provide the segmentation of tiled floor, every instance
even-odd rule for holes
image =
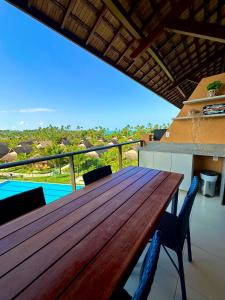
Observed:
[[[184,264],[187,294],[188,299],[195,300],[225,300],[225,206],[221,206],[219,198],[207,198],[197,194],[193,208],[191,218],[191,231],[192,245],[193,263],[187,262],[187,253],[186,244],[184,250]],[[161,252],[156,274],[150,295],[148,299],[161,300],[168,300],[173,299],[178,300],[182,299],[181,295],[180,284],[177,273],[163,249],[161,247]],[[138,283],[140,267],[144,256],[144,252],[129,279],[125,287],[132,295]],[[186,194],[180,191],[179,198],[179,207],[180,207]]]

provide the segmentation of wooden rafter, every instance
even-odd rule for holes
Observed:
[[[103,0],[104,3],[109,9],[123,25],[132,35],[135,39],[140,39],[144,38],[143,34],[141,33],[137,27],[130,18],[125,11],[118,1],[114,0],[115,1],[109,0]],[[148,48],[148,52],[153,58],[165,73],[172,82],[176,82],[173,76],[160,57],[156,54],[154,50],[150,48]],[[126,50],[119,59],[116,63],[118,64],[122,57],[127,51],[128,50]],[[183,90],[182,92],[182,96],[184,96]],[[180,88],[179,87],[179,92],[181,92]],[[189,1],[191,0],[186,0]]]
[[[121,23],[120,25],[114,34],[114,35],[111,40],[109,44],[105,50],[103,54],[103,56],[105,56],[111,47],[114,41],[115,41],[119,34],[122,27]]]
[[[173,4],[177,7],[171,9],[170,13],[168,13],[165,17],[161,19],[158,25],[147,37],[141,40],[139,45],[134,51],[131,55],[131,58],[135,58],[148,48],[154,41],[163,31],[168,24],[175,18],[179,17],[182,12],[187,9],[189,5],[193,2],[193,0],[189,0],[183,1],[185,0],[180,0]]]
[[[75,4],[75,1],[77,0],[70,0],[65,13],[61,24],[61,28],[64,29],[66,21],[72,11]]]
[[[116,16],[116,17],[124,26],[132,35],[134,38],[139,39],[143,37],[136,25],[131,19],[128,15],[127,13],[121,5],[117,0],[111,1],[113,0],[102,0],[104,3],[112,13],[112,14]]]
[[[149,25],[151,22],[153,17],[156,16],[160,18],[160,14],[161,8],[162,10],[164,5],[165,5],[164,1],[162,1],[158,3],[154,3],[153,1],[149,1],[149,3],[152,7],[153,11],[152,12],[144,23],[141,29],[142,29],[143,32],[145,32],[149,26]]]
[[[185,79],[192,83],[197,85],[199,82],[200,81],[195,78],[193,78],[189,77],[191,78],[187,78]]]
[[[134,40],[131,40],[131,41],[124,50],[121,54],[119,58],[115,61],[116,65],[120,64],[120,63],[124,56],[129,50],[129,49],[133,44]]]
[[[107,9],[104,5],[101,10],[100,9],[98,16],[97,14],[96,20],[92,28],[91,33],[90,31],[88,38],[87,36],[86,45],[88,45],[93,35],[96,30],[96,29],[100,23]]]
[[[225,43],[225,33],[224,26],[217,24],[201,22],[196,22],[192,20],[184,20],[178,19],[166,26],[166,30],[176,33],[209,40],[222,43]]]
[[[170,90],[174,89],[172,88],[177,88],[178,85],[182,83],[182,82],[190,77],[194,74],[195,74],[200,71],[204,68],[206,67],[213,62],[225,54],[225,49],[220,49],[222,50],[218,51],[207,58],[207,60],[202,63],[198,64],[198,66],[192,69],[188,72],[184,74],[181,78],[172,85],[171,84]]]

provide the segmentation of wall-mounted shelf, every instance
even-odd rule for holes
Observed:
[[[221,114],[208,115],[194,116],[187,116],[174,118],[173,120],[185,120],[198,119],[213,118],[225,117],[225,113]]]
[[[225,99],[225,95],[220,95],[218,96],[210,97],[195,99],[182,102],[185,104],[192,104],[206,102],[219,100],[221,99]]]

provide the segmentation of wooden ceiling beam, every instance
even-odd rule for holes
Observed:
[[[181,77],[178,81],[174,82],[170,89],[171,90],[175,88],[185,80],[192,76],[198,72],[202,69],[206,67],[214,61],[225,54],[225,49],[221,49],[221,50],[215,53],[208,57],[207,56],[207,60],[202,63],[201,63],[196,67],[192,69]]]
[[[96,31],[96,29],[100,23],[107,9],[104,5],[101,10],[100,10],[98,14],[95,22],[90,33],[89,32],[89,36],[88,36],[86,41],[86,45],[88,45],[90,41],[93,36],[95,31]]]
[[[167,31],[176,33],[189,36],[200,38],[217,42],[224,43],[225,43],[225,33],[224,26],[217,24],[201,22],[196,22],[192,20],[187,20],[177,19],[168,25],[166,28]]]
[[[72,11],[75,4],[76,0],[70,0],[64,15],[61,25],[61,29],[64,29],[66,21]]]
[[[132,20],[126,11],[122,6],[117,0],[102,0],[103,2],[117,19],[121,22],[126,29],[131,33],[134,38],[138,39],[142,39],[143,37],[142,33],[138,31],[140,30]]]
[[[176,2],[174,1],[173,0],[172,5],[174,2],[174,8],[172,7],[171,11],[165,17],[161,19],[159,23],[153,31],[145,38],[141,40],[139,46],[135,49],[131,55],[131,58],[135,58],[138,56],[149,47],[151,46],[154,41],[163,31],[168,24],[176,18],[178,18],[182,13],[185,10],[190,6],[193,1],[194,0],[180,0]]]
[[[117,38],[122,27],[121,23],[115,32],[114,35],[111,40],[109,44],[105,50],[103,54],[103,56],[105,56],[111,47],[113,43]]]
[[[186,100],[187,96],[182,89],[178,86],[176,87],[177,89],[180,93]]]
[[[128,14],[117,0],[111,1],[113,0],[103,0],[104,3],[112,13],[123,25],[132,35],[134,38],[139,39],[143,39],[144,37],[140,30],[134,23],[130,18]],[[172,82],[176,82],[173,76],[162,60],[155,52],[152,48],[148,48],[148,52],[155,61],[161,68]],[[182,95],[184,98],[184,93],[178,86],[178,90]],[[194,0],[186,0],[186,2],[192,1]],[[121,56],[120,59],[121,61]]]
[[[197,85],[199,82],[200,81],[196,78],[189,77],[191,78],[186,78],[186,80],[192,83]]]

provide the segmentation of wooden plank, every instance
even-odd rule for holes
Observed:
[[[89,34],[89,35],[86,40],[86,45],[88,45],[92,38],[94,34],[94,33],[101,22],[102,18],[106,12],[107,10],[107,9],[104,5],[103,7],[99,12],[99,13],[96,18],[96,20],[92,28],[90,33]]]
[[[222,57],[224,55],[225,51],[223,48],[222,50],[220,50],[207,57],[207,60],[203,62],[200,62],[197,66],[193,68],[189,71],[185,73],[175,82],[171,85],[170,90],[170,91],[174,88],[175,88],[180,84],[187,78],[188,78],[194,74],[195,74],[205,67],[206,67],[211,63],[220,57]]]
[[[117,38],[119,35],[121,28],[122,30],[122,25],[120,24],[118,28],[114,34],[114,35],[111,40],[104,52],[103,55],[104,56],[105,56],[111,47],[113,43]]]
[[[69,16],[72,11],[75,4],[76,0],[69,0],[69,3],[66,10],[62,20],[61,27],[61,29],[64,29],[65,25],[66,22]]]
[[[23,227],[52,212],[55,210],[59,209],[62,205],[65,205],[87,193],[92,191],[101,186],[110,182],[110,184],[115,181],[119,177],[128,172],[129,172],[135,168],[136,167],[128,167],[118,172],[104,178],[100,180],[94,184],[88,186],[83,189],[78,190],[75,195],[72,193],[68,195],[61,198],[60,201],[56,201],[49,204],[41,209],[34,211],[11,222],[2,226],[1,227],[0,235],[0,239],[5,237],[13,232],[18,230]]]
[[[148,48],[148,51],[153,58],[162,69],[166,74],[169,79],[173,82],[175,81],[172,75],[165,65],[159,57],[155,52],[156,51],[152,51],[154,50],[150,48],[149,50]]]
[[[171,197],[178,188],[179,184],[182,179],[181,175],[173,173],[166,179],[144,203],[128,221],[117,233],[94,259],[74,281],[72,281],[70,285],[62,295],[60,299],[96,299],[101,300],[109,299],[115,289],[120,286],[121,282],[124,282],[145,246],[151,235],[159,219],[166,207]]]
[[[83,206],[60,219],[44,229],[6,253],[0,257],[0,266],[1,264],[0,276],[7,272],[18,264],[50,242],[68,230],[76,224],[81,221],[95,210],[98,214],[98,208],[103,208],[102,206],[106,204],[108,208],[108,202],[111,202],[113,196],[113,203],[111,208],[117,209],[116,203],[118,205],[115,199],[121,199],[122,202],[126,201],[126,197],[122,198],[121,193],[124,193],[126,188],[127,188],[132,184],[136,186],[137,182],[145,180],[144,175],[148,174],[147,178],[154,176],[159,172],[151,171],[146,169],[125,180],[125,181],[118,185],[116,189],[117,191],[113,193],[107,192],[107,194],[103,194],[99,197],[98,197],[93,201],[88,202],[85,206]],[[91,227],[94,224],[90,223]]]
[[[127,221],[143,203],[146,199],[169,174],[165,172],[160,172],[160,174],[146,184],[117,210],[112,214],[84,239],[75,247],[68,252],[63,257],[32,284],[21,294],[19,298],[28,299],[32,298],[35,294],[35,290],[39,290],[42,294],[38,294],[41,298],[43,297],[46,299],[56,298],[57,296],[63,289],[84,267],[100,250],[112,237]],[[40,288],[44,282],[48,284],[48,289],[46,289],[41,292]],[[96,236],[102,237],[96,240]]]
[[[131,58],[135,59],[138,56],[149,47],[150,47],[155,40],[163,31],[168,24],[176,18],[180,16],[184,10],[186,10],[188,7],[193,1],[194,0],[190,0],[182,1],[184,0],[179,0],[177,1],[172,3],[176,6],[174,10],[173,6],[170,11],[165,17],[161,17],[159,24],[153,30],[147,37],[141,40],[139,46],[135,49],[131,55]]]
[[[184,98],[185,99],[187,99],[187,96],[179,86],[176,87],[176,88]]]
[[[127,14],[118,2],[119,1],[106,0],[102,0],[105,4],[126,29],[132,34],[132,36],[139,40],[144,38],[144,37],[140,31],[129,17]],[[148,47],[147,51],[156,62],[162,69],[166,74],[171,81],[173,82],[175,81],[171,73],[161,58],[155,52],[152,48]],[[121,60],[128,48],[125,50],[123,54],[116,63],[117,64],[118,64],[120,60]]]
[[[125,185],[126,187],[127,180],[133,182],[133,175],[138,173],[138,176],[141,176],[142,172],[146,172],[149,170],[141,170],[135,167],[134,169],[117,178],[117,180],[112,181],[107,184],[103,185],[89,193],[85,194],[78,198],[72,201],[49,214],[46,215],[32,223],[28,226],[26,226],[17,231],[1,240],[0,249],[0,255],[1,255],[18,244],[24,241],[33,235],[37,233],[45,228],[50,225],[86,204],[97,199],[100,196],[104,197],[106,193],[109,197],[119,193],[118,186],[122,185],[122,189]],[[73,200],[77,194],[73,193]]]
[[[48,214],[60,208],[61,206],[71,202],[85,194],[94,190],[102,185],[112,181],[117,180],[117,178],[130,171],[134,169],[136,167],[128,167],[118,172],[104,178],[100,180],[94,184],[88,186],[83,189],[76,191],[76,195],[75,197],[72,193],[68,195],[63,197],[58,201],[53,202],[49,204],[45,207],[41,208],[11,222],[1,226],[0,235],[0,239],[4,238],[8,235],[31,223]]]
[[[103,0],[103,2],[109,9],[112,13],[124,26],[136,39],[140,39],[141,38],[141,34],[137,31],[139,31],[137,27],[130,17],[128,15],[121,5],[117,0],[111,1],[113,0]]]
[[[213,42],[225,43],[225,35],[224,26],[223,26],[219,24],[202,22],[199,22],[192,20],[177,19],[167,25],[166,29],[167,31],[176,33],[189,36],[200,38],[208,40],[215,41]]]
[[[129,189],[125,189],[121,194],[113,198],[106,207],[105,205],[97,211],[93,211],[93,213],[71,228],[43,248],[34,255],[30,257],[10,272],[5,275],[0,281],[0,290],[3,291],[2,296],[8,298],[12,297],[24,289],[24,287],[28,285],[56,262],[58,265],[58,260],[69,251],[78,243],[88,235],[94,228],[100,224],[101,227],[102,222],[110,216],[114,210],[111,208],[117,205],[120,206],[139,191],[145,184],[149,182],[154,175],[158,174],[158,171],[149,171],[142,178],[131,185]],[[7,283],[11,283],[13,278],[17,278],[16,282],[11,287]],[[105,243],[104,238],[100,238],[101,243]],[[89,243],[87,251],[92,248]],[[76,255],[73,259],[78,259]],[[113,223],[113,219],[111,219],[111,223]],[[141,196],[141,191],[138,195]],[[72,265],[74,266],[74,264],[71,260]],[[81,256],[79,260],[82,261]],[[111,230],[110,227],[107,229]],[[137,197],[135,197],[136,201]],[[44,290],[50,289],[48,288]]]

